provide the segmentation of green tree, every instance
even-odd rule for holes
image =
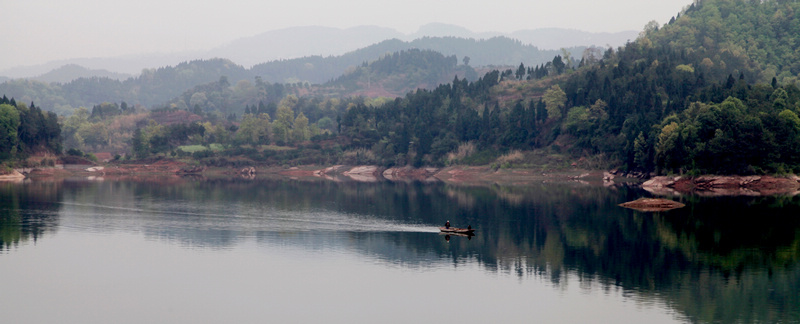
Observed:
[[[70,148],[83,149],[84,144],[84,140],[78,131],[83,125],[89,123],[89,111],[84,107],[80,107],[74,111],[72,115],[66,118],[63,123],[62,132],[66,148]]]
[[[80,126],[77,133],[83,140],[85,145],[89,145],[96,150],[100,147],[108,144],[109,140],[109,133],[106,127],[103,123],[85,123]]]
[[[565,71],[566,65],[563,61],[561,56],[560,55],[556,56],[555,56],[551,63],[554,71],[556,75],[559,75],[564,73]]]
[[[309,128],[308,126],[309,122],[308,118],[301,112],[294,121],[293,126],[292,135],[293,133],[293,140],[296,142],[301,142],[306,140],[310,137]]]
[[[290,133],[292,129],[295,117],[294,116],[293,107],[297,104],[298,98],[293,96],[289,96],[282,100],[278,107],[273,125],[274,138],[276,142],[280,142],[282,144],[290,143],[291,135]]]
[[[122,114],[122,109],[115,103],[104,102],[99,105],[93,106],[90,118],[94,121],[101,120],[118,115]]]
[[[543,96],[544,101],[546,105],[547,114],[548,118],[553,120],[557,120],[561,119],[562,111],[565,106],[566,100],[566,93],[562,90],[560,86],[556,84],[546,90]]]
[[[9,104],[0,104],[0,160],[5,160],[13,157],[16,152],[18,140],[18,130],[20,123],[20,117],[16,108]]]
[[[678,162],[676,158],[679,154],[675,151],[680,148],[678,142],[680,134],[679,126],[675,121],[662,128],[657,138],[657,142],[655,148],[655,161],[656,165],[664,169],[669,170],[675,168]],[[640,160],[638,145],[635,151],[637,155],[636,164],[639,165],[645,166],[649,159],[643,155]],[[635,145],[640,144],[638,136]],[[644,139],[642,133],[639,134],[642,140]]]
[[[204,92],[196,92],[191,95],[189,102],[189,106],[194,107],[202,107],[206,106],[208,102],[208,98]]]
[[[561,52],[562,61],[564,62],[565,66],[565,68],[571,68],[573,62],[571,56],[572,56],[570,52],[565,48],[562,47],[560,50]]]
[[[234,136],[234,138],[237,144],[241,144],[262,145],[270,143],[271,127],[269,119],[269,115],[265,114],[256,115],[250,114],[246,114]]]
[[[141,128],[137,128],[134,132],[131,141],[131,146],[133,155],[138,158],[146,158],[149,154],[149,146]]]
[[[333,131],[334,127],[334,121],[329,117],[325,116],[325,117],[319,119],[316,123],[317,127],[323,130]]]
[[[515,75],[518,80],[522,80],[525,77],[526,71],[525,67],[523,63],[520,63],[520,64],[517,70],[516,69]]]
[[[20,124],[18,130],[18,137],[19,151],[24,152],[29,149],[32,149],[39,144],[41,137],[40,133],[44,127],[44,117],[39,109],[32,104],[30,108],[22,104],[18,104],[16,107],[20,117]]]
[[[588,116],[590,123],[591,121],[594,127],[595,125],[608,119],[608,115],[607,111],[608,105],[606,102],[601,99],[597,99],[595,103],[589,107]]]

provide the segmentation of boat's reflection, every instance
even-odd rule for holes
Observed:
[[[443,235],[445,240],[445,241],[449,242],[451,238],[451,236],[465,237],[469,240],[471,240],[472,237],[476,235],[473,233],[465,234],[467,233],[441,233],[440,231],[439,235]]]

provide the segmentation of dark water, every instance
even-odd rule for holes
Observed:
[[[800,197],[734,198],[681,197],[687,207],[663,213],[642,213],[616,206],[648,194],[632,188],[611,189],[573,184],[544,184],[534,187],[463,187],[440,184],[303,182],[290,180],[172,180],[168,182],[86,181],[0,183],[0,320],[4,323],[362,323],[457,321],[471,323],[534,322],[557,323],[800,323]],[[457,226],[471,225],[477,229],[475,237],[441,236],[436,228],[447,220]]]

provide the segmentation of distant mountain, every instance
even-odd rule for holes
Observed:
[[[363,26],[344,29],[314,26],[296,27],[267,32],[251,37],[239,39],[205,53],[204,57],[220,57],[227,58],[245,66],[250,66],[265,62],[311,56],[330,56],[339,55],[389,39],[397,38],[402,39],[405,35],[393,29],[371,26]]]
[[[516,31],[512,33],[486,32],[477,33],[459,26],[437,23],[432,23],[420,27],[418,31],[410,34],[405,34],[393,29],[371,26],[362,26],[344,29],[313,26],[286,28],[235,40],[229,43],[207,51],[200,51],[173,53],[159,53],[108,58],[83,58],[54,61],[34,66],[17,67],[0,71],[0,75],[12,78],[28,78],[45,74],[64,65],[75,64],[94,70],[105,70],[113,72],[135,75],[146,69],[177,65],[181,62],[203,59],[226,58],[245,67],[249,67],[260,63],[314,56],[324,57],[340,55],[387,40],[394,39],[410,42],[417,39],[428,37],[454,37],[479,40],[484,40],[499,36],[520,40],[525,45],[532,45],[540,49],[556,49],[594,45],[604,47],[608,45],[616,47],[636,38],[638,31],[627,31],[616,33],[596,33],[554,28]],[[443,53],[449,55],[455,53]],[[473,64],[479,64],[476,60]]]
[[[70,114],[72,109],[79,107],[89,107],[105,102],[117,102],[124,101],[129,104],[150,107],[163,104],[188,89],[197,85],[215,81],[224,84],[234,83],[239,80],[253,80],[252,74],[246,69],[228,60],[221,59],[186,61],[177,65],[155,69],[146,69],[137,77],[132,77],[122,81],[105,77],[82,77],[66,83],[49,83],[28,79],[15,79],[0,83],[0,93],[24,102],[33,102],[47,110],[52,110],[62,114]]]
[[[219,81],[224,78],[229,85],[234,85],[243,80],[253,82],[257,78],[270,83],[295,85],[299,83],[323,84],[338,78],[372,62],[399,52],[413,50],[428,50],[447,58],[448,63],[457,65],[464,62],[464,57],[470,57],[469,65],[476,67],[484,66],[515,67],[522,63],[526,66],[540,65],[553,60],[554,56],[562,54],[560,50],[543,50],[506,37],[497,37],[479,40],[450,37],[424,37],[407,43],[397,39],[388,40],[337,56],[314,56],[285,60],[277,60],[255,65],[249,69],[227,59],[195,60],[155,69],[143,69],[140,75],[123,80],[110,75],[98,75],[99,71],[73,66],[67,66],[45,75],[53,78],[48,80],[18,79],[0,83],[0,94],[7,94],[27,102],[33,101],[47,109],[64,112],[80,106],[89,107],[106,101],[113,102],[125,101],[129,104],[138,104],[150,107],[162,105],[195,86]],[[423,77],[412,78],[402,84],[395,78],[379,75],[374,76],[396,81],[386,82],[388,93],[402,95],[405,91],[419,87],[432,87],[452,79],[455,73],[474,81],[478,77],[473,73],[465,73],[468,69],[461,67],[456,73],[454,65],[433,74],[424,73]],[[57,76],[69,73],[93,71],[90,75],[61,83],[51,83]],[[572,57],[580,57],[583,47],[568,48]],[[346,87],[347,92],[359,91],[355,87],[364,81],[359,79]],[[416,69],[400,64],[398,71],[422,71],[431,67]],[[432,61],[416,60],[424,64],[443,60],[424,53]]]
[[[412,48],[427,49],[439,52],[445,55],[456,55],[460,61],[467,55],[470,59],[470,65],[479,67],[484,66],[518,66],[521,62],[527,66],[538,65],[550,61],[557,55],[561,54],[561,49],[550,49],[544,50],[534,45],[529,44],[504,36],[498,36],[486,39],[446,37],[425,37],[414,40],[408,43]],[[571,46],[566,48],[573,57],[580,57],[586,46]]]
[[[476,72],[470,68],[463,65],[459,66],[455,55],[447,56],[432,50],[409,49],[383,56],[379,59],[368,64],[357,67],[333,81],[325,84],[320,87],[322,93],[330,92],[348,95],[359,95],[369,97],[399,97],[417,89],[432,89],[440,84],[444,84],[452,81],[455,75],[461,75],[462,80],[469,69],[477,80]]]
[[[557,55],[561,54],[561,50],[541,50],[534,46],[524,44],[520,41],[504,37],[496,37],[481,40],[450,37],[424,37],[408,42],[395,39],[388,40],[341,55],[325,57],[319,56],[312,56],[286,60],[273,61],[256,65],[251,68],[252,73],[260,77],[265,81],[283,83],[308,82],[314,84],[324,83],[340,76],[346,72],[354,68],[378,59],[385,55],[413,49],[430,50],[440,53],[445,56],[456,56],[460,63],[464,57],[470,57],[470,66],[518,66],[521,62],[527,66],[537,65],[550,61]],[[567,50],[575,57],[580,57],[584,47],[572,47]]]
[[[439,23],[430,23],[420,27],[418,31],[407,36],[404,40],[411,40],[426,37],[455,37],[464,38],[485,39],[500,36],[507,36],[502,33],[496,32],[487,32],[477,33],[463,27],[454,25]]]
[[[567,29],[552,28],[531,30],[523,30],[508,34],[493,32],[476,33],[460,26],[437,23],[423,25],[417,32],[406,35],[392,29],[369,26],[365,26],[343,29],[320,27],[298,27],[269,32],[236,41],[208,52],[204,57],[224,57],[245,66],[250,66],[270,61],[316,56],[324,57],[340,55],[387,40],[395,39],[413,43],[422,38],[434,38],[438,39],[451,38],[473,39],[477,41],[490,39],[502,36],[520,41],[522,45],[531,45],[540,49],[557,50],[561,48],[567,48],[587,46],[620,46],[637,37],[638,31],[627,31],[615,33],[596,33]],[[424,49],[440,50],[436,44],[426,44]],[[461,55],[458,53],[441,51],[446,55]],[[392,52],[408,48],[393,48]],[[487,64],[504,64],[499,62],[492,62]],[[474,60],[475,65],[484,64]]]
[[[617,47],[623,45],[629,41],[633,41],[638,37],[639,31],[625,31],[614,33],[607,33],[603,32],[597,33],[568,29],[551,28],[542,28],[544,29],[526,30],[520,30],[507,35],[506,36],[517,39],[526,44],[533,44],[542,49],[554,49],[567,48],[577,46],[591,46],[608,47],[606,46]]]
[[[16,67],[0,71],[0,75],[11,78],[31,78],[42,75],[66,65],[76,65],[84,67],[91,70],[105,70],[114,73],[137,75],[147,68],[157,68],[167,66],[173,66],[183,62],[198,59],[203,57],[202,53],[198,52],[167,53],[156,53],[144,55],[134,55],[109,58],[79,58],[54,61],[38,65]]]
[[[106,78],[118,80],[123,80],[131,77],[131,74],[117,73],[102,69],[90,69],[74,64],[68,64],[36,77],[30,79],[49,83],[53,82],[62,83],[67,83],[79,78],[89,78],[93,77]]]

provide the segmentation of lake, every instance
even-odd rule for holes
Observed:
[[[301,181],[289,179],[204,179],[165,177],[157,180],[93,181],[82,179],[0,184],[0,318],[6,323],[407,323],[455,321],[470,323],[534,322],[557,323],[800,323],[800,197],[669,197],[687,204],[685,208],[648,214],[616,206],[649,194],[637,188],[589,186],[578,183],[545,183],[529,187],[465,186],[431,183]],[[438,227],[448,220],[455,226],[477,228],[475,237],[439,235]]]

